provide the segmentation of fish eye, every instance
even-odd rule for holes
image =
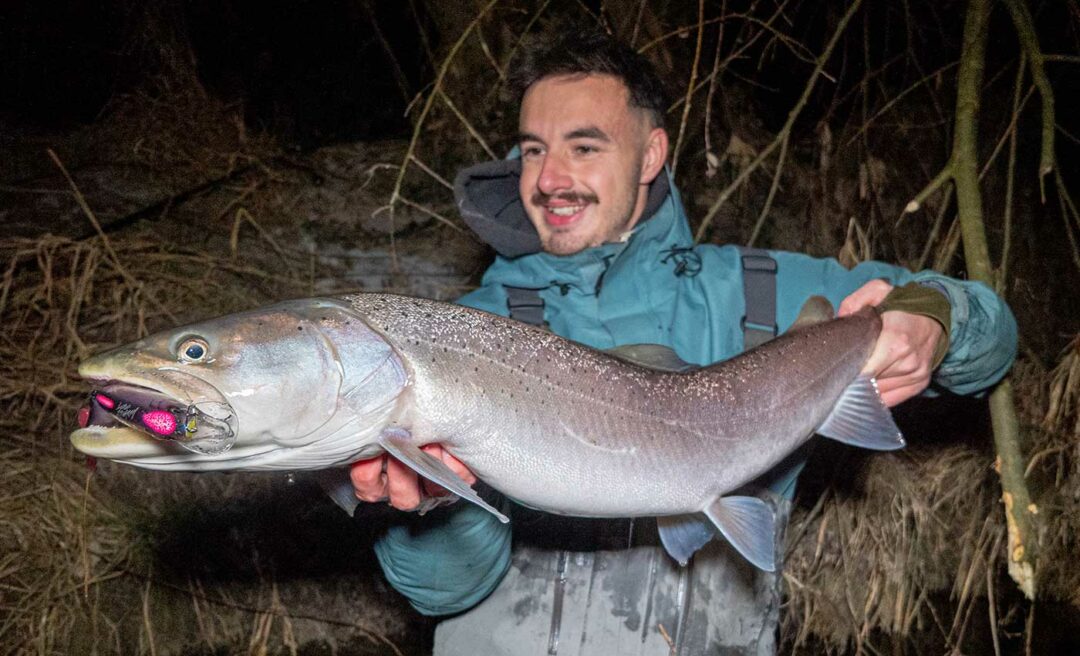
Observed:
[[[192,337],[181,342],[177,350],[177,355],[180,361],[190,363],[196,363],[205,361],[209,355],[209,347],[206,341],[200,338]]]

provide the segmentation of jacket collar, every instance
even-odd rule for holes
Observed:
[[[496,262],[485,277],[485,281],[494,276],[502,284],[524,287],[547,287],[553,285],[577,287],[584,291],[595,290],[602,275],[612,266],[632,253],[654,253],[646,260],[663,265],[664,253],[672,249],[692,246],[693,242],[680,199],[667,168],[651,185],[643,219],[635,226],[626,241],[604,244],[565,257],[541,251],[539,236],[526,214],[518,192],[520,160],[511,159],[480,164],[463,170],[455,179],[455,192],[459,209],[465,221],[481,239],[497,251]]]

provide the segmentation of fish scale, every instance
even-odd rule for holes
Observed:
[[[564,514],[620,517],[701,511],[710,501],[764,473],[808,438],[867,359],[881,325],[873,311],[807,328],[732,360],[684,375],[648,370],[560,338],[544,330],[463,307],[448,308],[435,302],[412,298],[406,311],[390,295],[364,294],[348,298],[358,313],[393,345],[413,374],[414,396],[410,417],[413,433],[421,442],[441,441],[484,481],[532,507]],[[534,381],[540,388],[524,395],[521,380]],[[618,489],[631,490],[631,494],[610,494]]]

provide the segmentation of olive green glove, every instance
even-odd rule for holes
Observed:
[[[951,318],[951,306],[946,296],[936,289],[916,282],[912,282],[900,287],[896,287],[889,292],[878,307],[879,312],[898,311],[929,317],[942,325],[943,332],[936,345],[933,360],[932,368],[936,369],[947,353],[950,342]]]

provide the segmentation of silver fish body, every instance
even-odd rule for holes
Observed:
[[[482,480],[521,503],[554,513],[598,517],[684,517],[704,515],[759,565],[770,569],[769,544],[744,545],[727,531],[745,514],[765,522],[761,505],[725,495],[760,476],[820,430],[831,437],[873,448],[897,448],[904,443],[870,380],[858,377],[882,327],[874,311],[804,326],[729,361],[681,373],[650,368],[568,341],[544,330],[470,308],[422,299],[384,294],[359,294],[341,298],[291,301],[166,332],[91,358],[80,367],[80,374],[103,389],[126,393],[117,383],[145,388],[188,409],[211,403],[232,408],[237,429],[228,449],[207,451],[111,422],[95,406],[89,425],[72,434],[73,445],[86,453],[148,468],[172,470],[330,469],[388,450],[421,473],[497,514],[451,473],[417,448],[425,443],[441,442]],[[710,535],[694,523],[661,530],[670,551],[682,561]],[[190,359],[192,343],[205,346],[204,358]]]
[[[806,328],[727,362],[686,373],[656,372],[566,340],[544,330],[466,308],[376,295],[361,295],[349,299],[359,314],[393,346],[411,375],[408,401],[400,420],[420,443],[441,441],[484,481],[527,505],[557,513],[588,516],[652,516],[701,511],[711,500],[756,478],[806,441],[823,421],[868,357],[881,327],[879,317],[871,312]]]

